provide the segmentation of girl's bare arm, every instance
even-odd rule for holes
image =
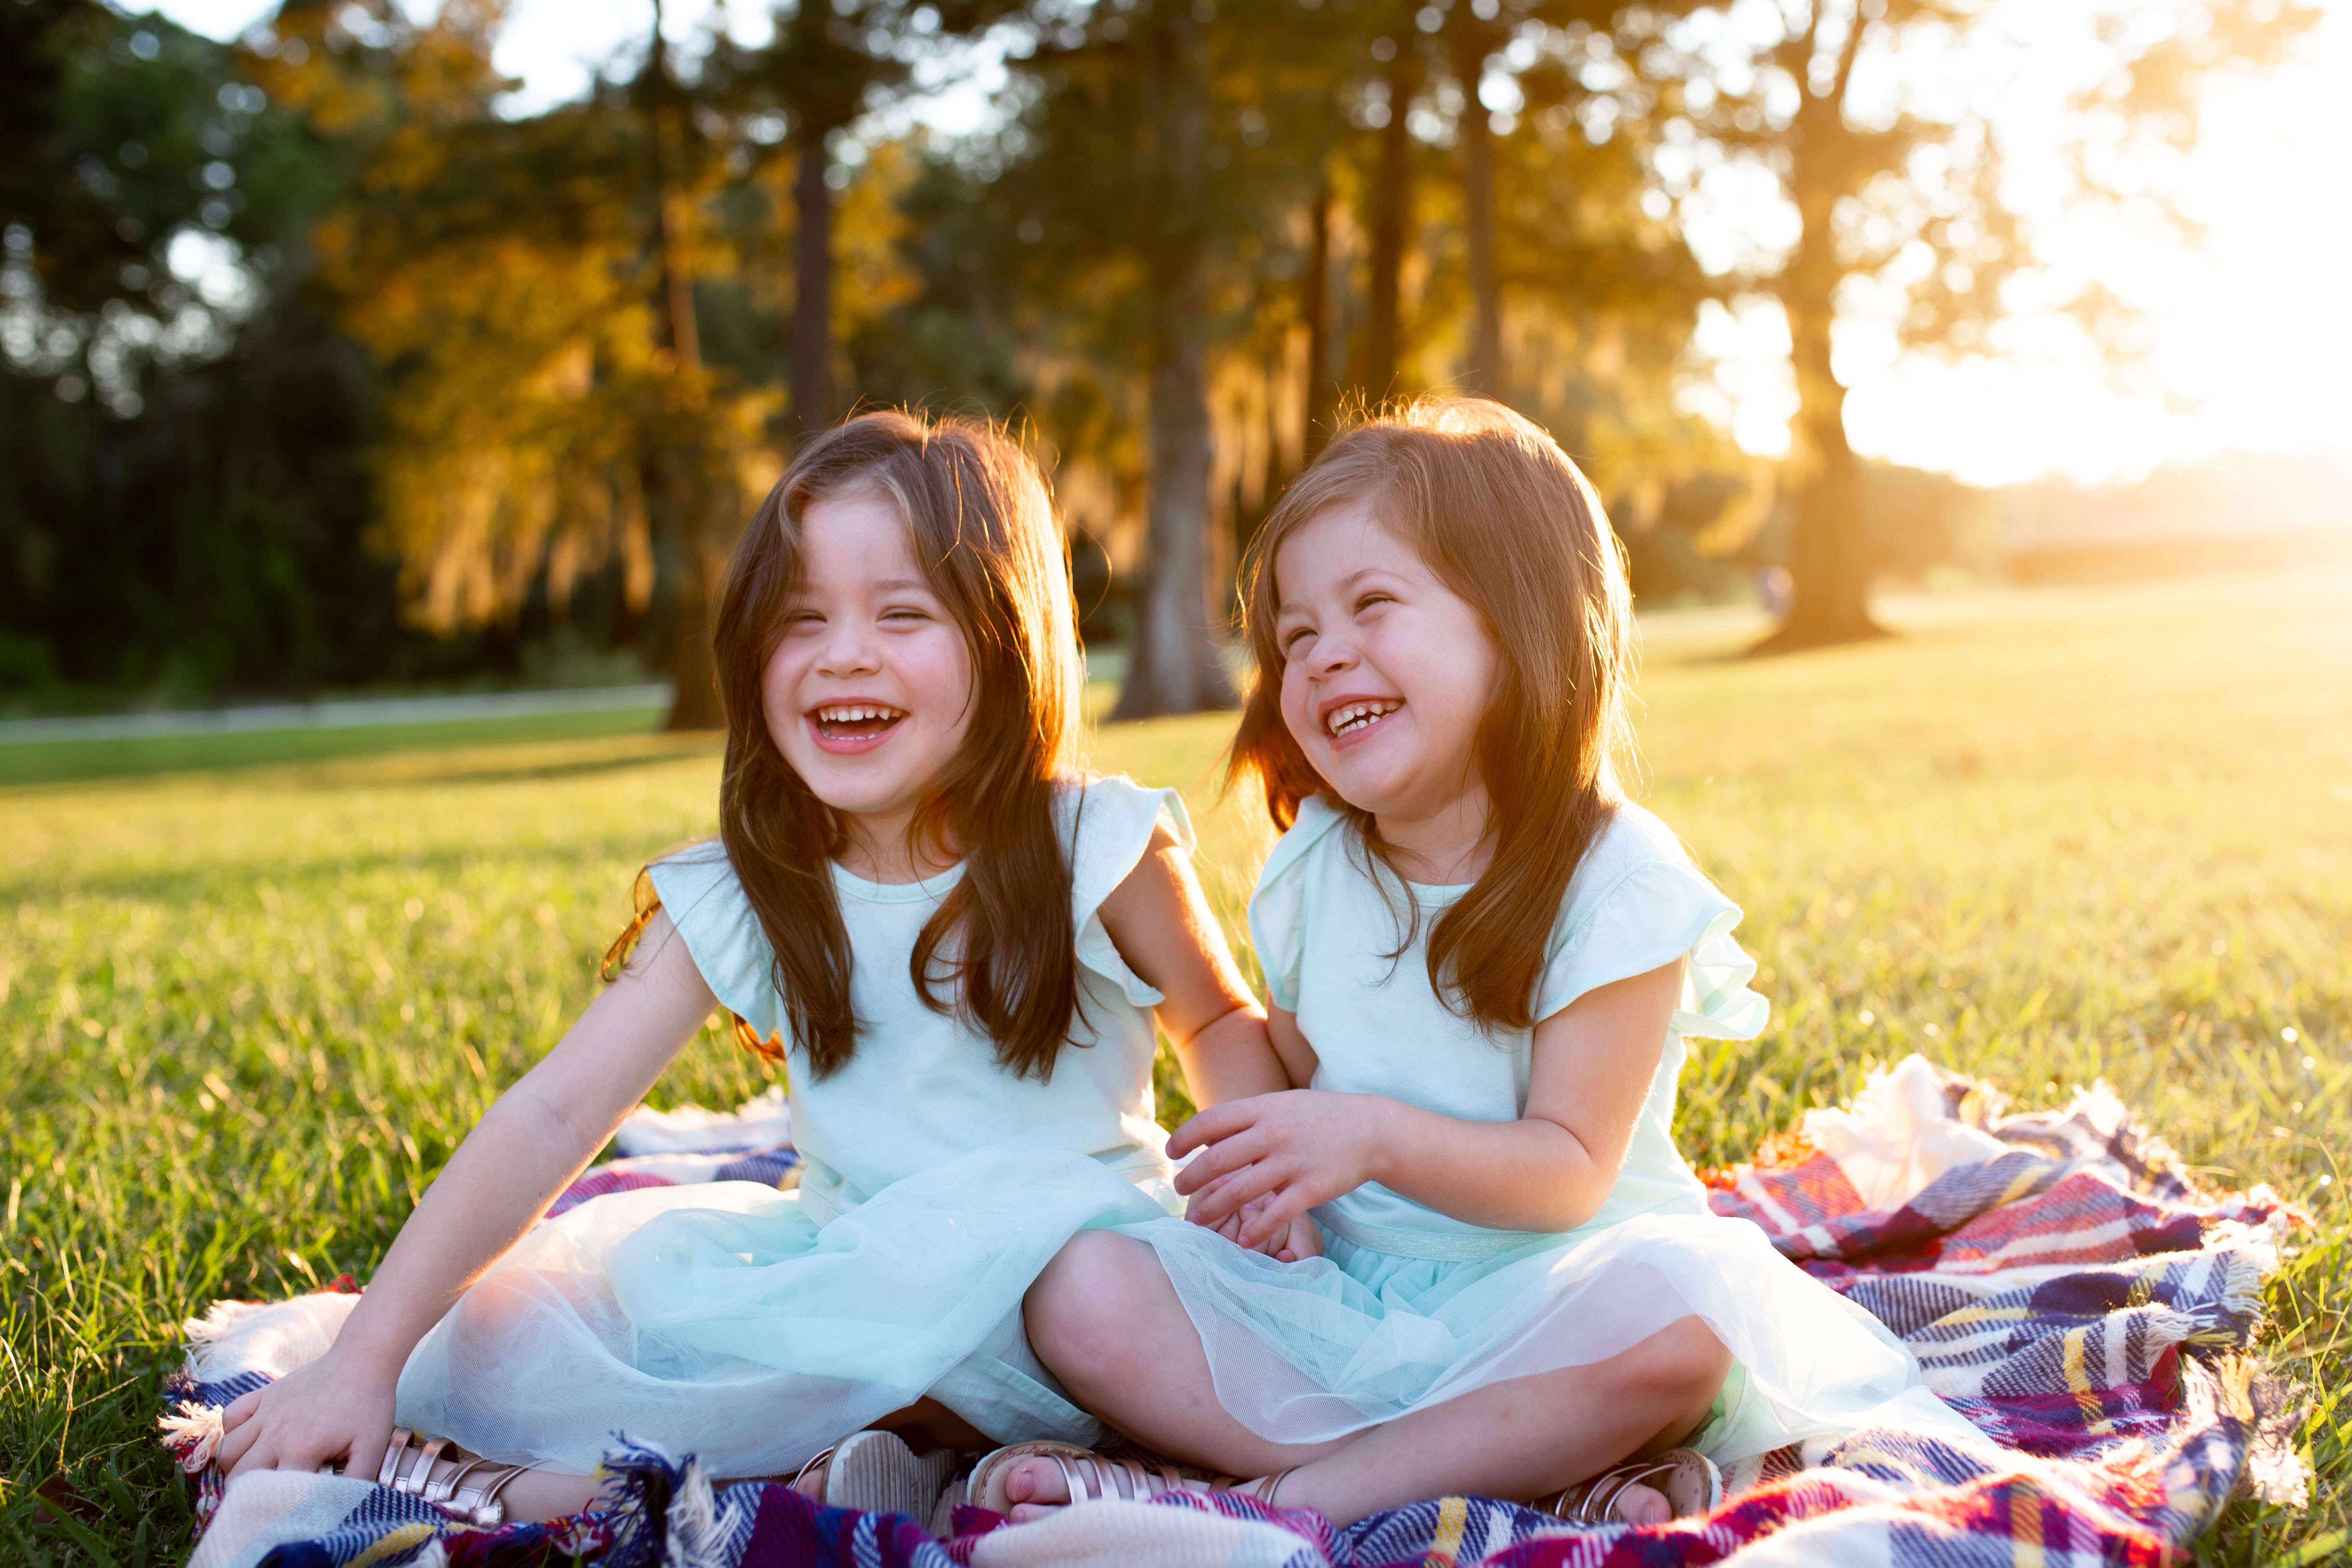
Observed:
[[[1166,999],[1155,1009],[1155,1019],[1174,1046],[1197,1104],[1209,1105],[1290,1089],[1294,1082],[1267,1037],[1265,1015],[1249,991],[1192,868],[1189,856],[1164,826],[1156,828],[1146,856],[1102,904],[1100,913],[1111,939],[1130,967]]]
[[[422,1197],[326,1355],[230,1405],[218,1460],[230,1476],[253,1468],[309,1468],[341,1458],[353,1474],[373,1475],[390,1436],[394,1387],[409,1352],[474,1281],[514,1245],[599,1150],[710,1013],[716,1003],[666,914],[656,914],[623,973],[593,1000],[559,1044],[487,1111]]]
[[[1253,1246],[1297,1215],[1370,1180],[1458,1220],[1494,1228],[1549,1233],[1573,1228],[1596,1214],[1613,1185],[1659,1061],[1681,986],[1681,960],[1595,989],[1536,1026],[1528,1104],[1519,1120],[1490,1122],[1454,1119],[1380,1096],[1301,1090],[1204,1110],[1171,1139],[1171,1154],[1204,1150],[1179,1176],[1179,1189],[1194,1195],[1192,1215],[1209,1226],[1265,1199],[1239,1230],[1241,1243]],[[1297,1023],[1278,1009],[1273,1022],[1276,1039]]]
[[[1154,1016],[1173,1044],[1195,1100],[1200,1104],[1231,1103],[1279,1093],[1312,1077],[1311,1052],[1297,1059],[1268,1037],[1266,1015],[1248,991],[1192,869],[1189,856],[1164,826],[1158,827],[1144,858],[1101,907],[1106,928],[1132,969],[1164,996]],[[1302,1211],[1280,1227],[1264,1226],[1252,1244],[1286,1262],[1321,1252],[1320,1234]],[[1213,1223],[1230,1239],[1239,1238],[1245,1217],[1234,1209]]]

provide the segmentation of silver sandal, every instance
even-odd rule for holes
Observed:
[[[1110,1500],[1144,1501],[1187,1488],[1181,1472],[1166,1465],[1149,1468],[1132,1459],[1112,1459],[1077,1446],[1050,1441],[1034,1441],[1000,1447],[978,1460],[968,1483],[970,1499],[980,1507],[1008,1516],[1013,1505],[1006,1491],[1012,1465],[1031,1458],[1047,1458],[1060,1469],[1067,1494],[1065,1506]],[[1220,1476],[1205,1480],[1204,1490],[1244,1495],[1273,1508],[1280,1486],[1295,1467],[1250,1481]]]
[[[376,1479],[378,1484],[405,1495],[416,1497],[462,1522],[478,1529],[492,1529],[505,1522],[506,1511],[499,1494],[527,1466],[500,1466],[457,1448],[445,1437],[424,1438],[408,1428],[395,1426]],[[436,1462],[446,1456],[456,1461],[456,1468],[437,1481],[432,1478]],[[403,1466],[412,1451],[418,1457],[404,1474]]]
[[[1720,1472],[1712,1462],[1694,1450],[1678,1447],[1646,1459],[1631,1460],[1613,1467],[1580,1484],[1538,1500],[1535,1507],[1568,1522],[1595,1525],[1630,1522],[1616,1516],[1613,1509],[1627,1489],[1637,1485],[1651,1486],[1664,1497],[1675,1519],[1709,1512],[1721,1503],[1723,1492]]]
[[[945,1447],[919,1456],[896,1432],[868,1428],[813,1457],[788,1483],[793,1490],[825,1507],[909,1515],[921,1521],[931,1519],[955,1467],[957,1455]]]

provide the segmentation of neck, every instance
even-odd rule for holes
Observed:
[[[928,842],[929,836],[917,833],[917,811],[910,806],[887,813],[866,814],[836,813],[848,841],[837,859],[845,869],[869,881],[886,884],[901,884],[918,881],[950,868],[959,858],[950,848]]]
[[[1415,814],[1375,814],[1374,823],[1398,869],[1410,881],[1440,885],[1469,883],[1483,874],[1491,858],[1488,796],[1482,784],[1474,783],[1433,810]]]

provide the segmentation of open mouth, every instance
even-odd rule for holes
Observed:
[[[809,714],[819,739],[831,742],[852,744],[879,741],[908,716],[905,710],[875,704],[834,704],[818,707]]]
[[[1324,718],[1327,731],[1336,741],[1361,732],[1403,707],[1405,702],[1400,699],[1381,699],[1349,703],[1334,710]]]

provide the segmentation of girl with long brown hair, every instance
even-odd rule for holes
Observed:
[[[1492,402],[1441,399],[1365,423],[1332,445],[1287,492],[1263,529],[1245,585],[1246,628],[1259,675],[1233,751],[1286,833],[1264,866],[1249,912],[1288,1089],[1205,1109],[1171,1140],[1196,1224],[1164,1220],[1076,1237],[1030,1292],[1029,1321],[1045,1363],[1101,1418],[1163,1453],[1243,1477],[1260,1500],[1350,1521],[1373,1509],[1455,1491],[1536,1500],[1586,1519],[1650,1522],[1709,1506],[1720,1493],[1716,1464],[1864,1425],[1898,1425],[1966,1442],[1972,1431],[1920,1384],[1916,1362],[1884,1327],[1779,1258],[1753,1226],[1714,1217],[1671,1132],[1686,1037],[1753,1038],[1767,1016],[1752,963],[1729,937],[1740,912],[1696,869],[1671,831],[1618,788],[1632,626],[1620,552],[1591,486],[1542,431]],[[1022,1511],[1100,1493],[1149,1494],[1177,1480],[1043,1446],[985,1463],[974,1492]],[[1237,1247],[1203,1227],[1233,1226],[1246,1247],[1311,1216],[1325,1234],[1325,1256],[1282,1261]]]
[[[550,1055],[496,1102],[426,1193],[326,1355],[232,1405],[219,1458],[231,1472],[338,1462],[477,1519],[546,1517],[583,1507],[614,1433],[698,1458],[716,1477],[793,1475],[827,1503],[926,1511],[944,1468],[877,1425],[965,1447],[1026,1438],[1090,1439],[1098,1429],[1035,1359],[1023,1333],[1022,1292],[1080,1227],[1173,1214],[1180,1205],[1153,1113],[1154,1021],[1172,1040],[1203,1100],[1282,1087],[1263,1024],[1189,869],[1190,831],[1177,795],[1076,771],[1081,681],[1064,544],[1036,467],[990,426],[877,412],[807,442],[752,521],[738,551],[716,625],[717,669],[729,727],[717,839],[652,865],[633,952],[615,949],[617,976]],[[798,1190],[730,1182],[608,1195],[532,1226],[716,1006],[730,1011],[744,1039],[788,1065]]]

